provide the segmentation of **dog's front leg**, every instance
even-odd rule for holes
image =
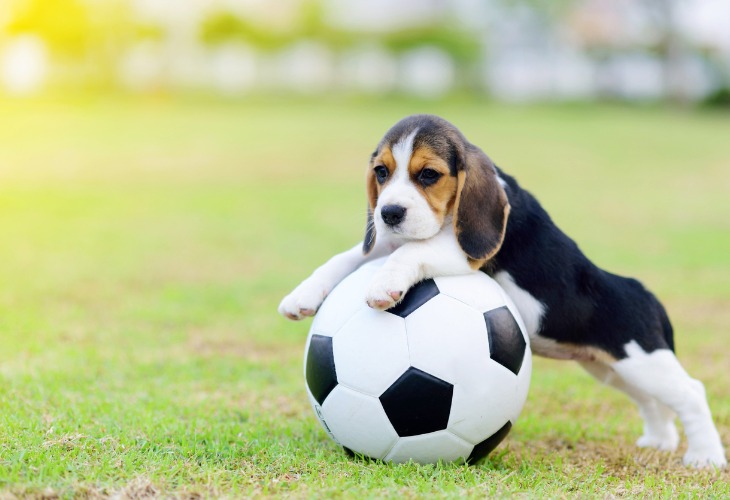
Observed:
[[[394,251],[375,275],[366,294],[366,301],[370,307],[383,310],[392,307],[402,300],[409,288],[420,281],[439,276],[465,274],[472,270],[466,256],[460,248],[452,231],[448,228],[432,238],[407,242]]]
[[[388,246],[376,242],[375,247],[367,255],[363,253],[363,244],[359,244],[349,250],[334,256],[316,270],[281,301],[278,311],[287,318],[294,320],[300,320],[306,317],[314,315],[330,291],[345,277],[367,261],[387,254]]]

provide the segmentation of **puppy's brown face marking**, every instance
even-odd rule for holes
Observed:
[[[436,236],[451,220],[450,215],[455,211],[458,204],[458,150],[461,137],[459,132],[447,122],[432,116],[418,115],[401,121],[386,133],[371,158],[367,176],[367,186],[369,201],[369,219],[365,242],[366,252],[377,236],[396,243],[405,240],[423,240]]]
[[[371,156],[370,164],[367,173],[366,180],[368,192],[369,209],[371,212],[375,210],[378,198],[383,190],[386,183],[391,180],[396,164],[389,146],[384,146]]]
[[[425,199],[441,225],[452,210],[456,199],[457,181],[456,176],[451,175],[449,167],[445,159],[428,146],[424,145],[415,150],[411,158],[408,169],[410,179]]]
[[[369,201],[369,216],[364,248],[366,252],[371,248],[376,235],[397,240],[428,239],[439,233],[449,219],[453,219],[453,231],[459,245],[476,269],[500,250],[510,209],[507,196],[498,179],[496,170],[490,159],[478,148],[470,144],[452,124],[438,117],[427,115],[414,115],[401,120],[387,132],[372,155],[367,175],[367,186]]]
[[[408,167],[409,177],[411,181],[427,200],[434,213],[445,215],[452,206],[455,199],[457,184],[456,177],[451,174],[447,161],[427,146],[422,146],[412,154]],[[368,175],[375,183],[376,198],[392,178],[396,168],[396,164],[389,146],[384,146],[380,152],[371,160],[371,165]]]
[[[371,160],[371,168],[375,177],[375,179],[379,187],[378,192],[382,191],[384,184],[391,180],[396,168],[396,163],[389,146],[384,146],[378,155]],[[379,175],[379,169],[384,167],[384,176]]]

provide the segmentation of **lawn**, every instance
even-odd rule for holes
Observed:
[[[445,116],[542,201],[553,217],[601,267],[640,278],[664,301],[674,322],[678,355],[690,374],[704,381],[724,444],[730,443],[730,385],[727,338],[730,327],[730,116],[708,112],[578,105],[514,107],[457,99],[446,102],[266,99],[241,101],[159,96],[147,99],[73,98],[0,102],[0,496],[244,496],[265,495],[347,497],[495,496],[730,496],[730,472],[697,472],[681,466],[682,447],[673,455],[634,448],[642,427],[637,410],[622,396],[596,384],[574,364],[535,359],[531,390],[523,414],[504,443],[483,463],[476,465],[390,465],[349,459],[321,430],[304,395],[301,361],[308,323],[291,323],[276,315],[277,302],[318,264],[361,239],[365,221],[364,166],[383,131],[407,113],[430,112]]]

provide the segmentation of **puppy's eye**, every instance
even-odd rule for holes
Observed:
[[[374,170],[377,181],[382,184],[387,178],[389,173],[387,168],[384,166],[378,166],[374,168]]]
[[[418,176],[418,181],[424,186],[428,186],[433,184],[438,181],[442,174],[430,168],[425,168],[421,170]]]

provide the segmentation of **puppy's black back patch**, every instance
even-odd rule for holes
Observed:
[[[498,169],[498,174],[505,182],[511,210],[503,245],[496,256],[484,269],[491,273],[506,271],[520,288],[526,291],[546,307],[538,335],[558,342],[599,348],[619,360],[626,357],[625,346],[634,340],[646,352],[674,348],[672,328],[665,311],[657,299],[636,280],[615,275],[598,268],[582,253],[577,244],[559,229],[534,197],[512,178]]]

